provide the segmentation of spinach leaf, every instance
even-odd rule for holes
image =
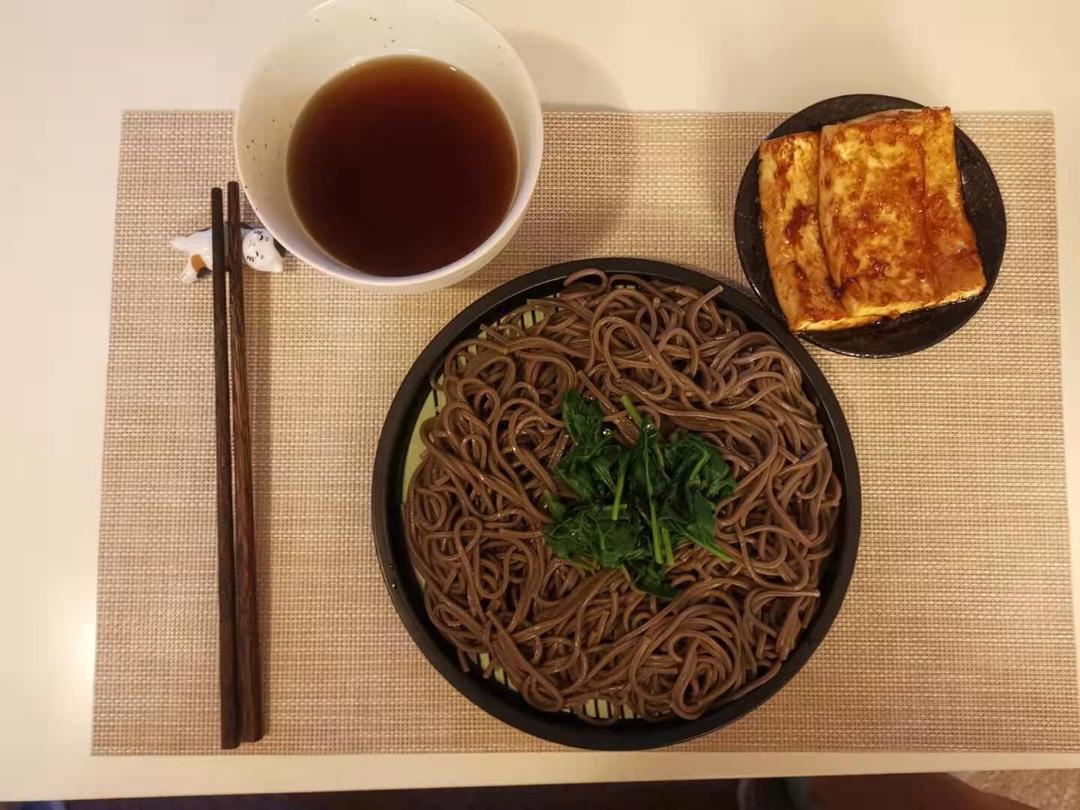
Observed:
[[[696,434],[678,430],[665,440],[658,427],[642,415],[626,395],[621,402],[639,430],[633,446],[622,445],[604,426],[602,411],[597,403],[585,400],[577,391],[569,391],[562,402],[562,417],[574,445],[555,466],[555,476],[577,499],[569,504],[560,502],[554,494],[546,491],[542,497],[551,520],[544,529],[546,543],[555,555],[587,571],[622,568],[636,589],[664,599],[673,598],[679,592],[666,583],[666,569],[673,565],[675,548],[690,541],[731,562],[731,558],[714,539],[717,502],[734,494],[735,485],[730,468],[717,447]]]
[[[697,489],[706,497],[712,499],[722,499],[734,494],[735,486],[730,469],[718,448],[698,435],[680,431],[673,434],[669,439],[665,452],[667,464],[672,471],[672,478],[680,483],[684,489]]]
[[[552,521],[545,533],[546,543],[556,556],[592,569],[599,568],[616,568],[647,557],[647,551],[641,548],[638,541],[640,529],[635,515],[627,510],[617,517],[612,517],[610,507],[604,504],[579,504],[564,512],[560,518]]]
[[[632,488],[638,495],[644,517],[649,527],[654,559],[657,563],[669,562],[672,557],[672,549],[662,530],[657,509],[657,498],[668,485],[665,467],[666,461],[661,446],[661,435],[657,427],[643,417],[637,410],[628,396],[624,395],[620,400],[638,428],[638,437],[630,452],[629,471]]]
[[[666,583],[665,578],[665,572],[664,568],[653,563],[626,566],[626,572],[634,586],[639,590],[666,600],[672,599],[680,592]]]
[[[603,438],[602,417],[602,411],[597,403],[585,400],[580,393],[574,390],[569,390],[564,396],[561,407],[562,417],[572,441],[577,447],[589,446]]]
[[[564,519],[567,509],[552,493],[545,491],[543,494],[543,499],[544,505],[552,519],[555,521],[560,521]]]
[[[573,449],[566,453],[555,467],[555,475],[579,500],[588,501],[595,500],[615,491],[616,482],[613,470],[623,452],[621,446],[603,427],[603,415],[598,403],[585,401],[577,391],[569,391],[564,397],[562,408],[563,420],[574,443]]]
[[[685,522],[682,527],[682,536],[705,548],[715,555],[729,562],[734,562],[731,556],[716,543],[715,537],[716,527],[715,508],[714,503],[699,492],[695,491],[689,494],[684,514]]]
[[[715,541],[715,508],[717,500],[728,497],[734,493],[735,487],[730,468],[716,447],[699,436],[684,432],[679,432],[672,435],[664,451],[674,484],[668,491],[664,514],[673,534],[692,541],[729,562],[731,558]]]

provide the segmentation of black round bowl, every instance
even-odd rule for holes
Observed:
[[[801,669],[827,633],[841,605],[854,568],[860,531],[860,480],[853,445],[843,413],[826,380],[804,348],[777,319],[743,295],[726,286],[718,297],[719,304],[744,318],[748,326],[768,332],[789,353],[804,375],[804,390],[817,409],[843,490],[835,550],[820,582],[820,608],[774,679],[735,701],[714,708],[696,720],[669,719],[657,722],[626,718],[606,726],[589,725],[570,713],[546,713],[529,706],[517,693],[499,683],[460,669],[455,648],[440,635],[427,617],[421,588],[411,565],[403,530],[402,509],[406,453],[418,417],[430,393],[429,382],[451,347],[530,299],[552,295],[562,289],[565,277],[587,267],[682,283],[707,291],[721,283],[714,278],[671,264],[637,259],[607,258],[567,262],[532,272],[503,285],[474,302],[438,333],[410,369],[392,403],[379,441],[373,470],[372,507],[377,554],[392,602],[414,641],[432,664],[459,692],[485,711],[520,730],[551,741],[582,748],[614,750],[641,749],[669,745],[708,733],[740,718],[772,697]]]
[[[917,352],[943,340],[965,324],[985,302],[998,276],[1006,241],[1006,218],[1000,191],[990,166],[978,148],[962,130],[955,128],[956,151],[966,214],[973,228],[986,279],[986,286],[980,295],[971,299],[935,308],[912,312],[867,326],[841,330],[800,333],[801,337],[811,343],[834,352],[861,357],[890,357]],[[760,224],[760,202],[758,188],[759,157],[756,149],[742,177],[736,201],[734,222],[736,245],[745,275],[761,301],[783,321],[783,315],[774,292]],[[787,119],[765,137],[770,139],[800,132],[820,130],[823,126],[890,109],[920,108],[924,105],[897,97],[869,94],[855,94],[827,99],[804,109]]]

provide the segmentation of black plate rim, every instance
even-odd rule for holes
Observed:
[[[806,350],[777,318],[746,296],[720,280],[680,266],[646,259],[610,257],[563,262],[525,274],[494,289],[457,314],[429,343],[407,373],[390,406],[377,447],[372,476],[372,517],[377,557],[394,608],[422,654],[459,693],[492,716],[524,732],[555,743],[591,750],[636,750],[668,746],[710,733],[740,718],[769,700],[799,672],[826,636],[842,604],[854,570],[861,528],[861,484],[854,446],[844,415],[828,382]],[[411,429],[423,405],[431,376],[453,344],[527,298],[553,293],[570,273],[589,267],[689,284],[706,291],[721,283],[720,301],[771,336],[789,353],[804,375],[804,388],[818,408],[844,494],[833,561],[826,574],[821,606],[797,645],[775,678],[739,699],[711,710],[696,720],[621,721],[614,726],[590,726],[570,714],[542,712],[530,707],[513,692],[460,669],[449,645],[430,624],[405,546],[398,500]]]
[[[1001,250],[995,255],[987,256],[980,245],[980,256],[983,260],[986,287],[978,297],[946,306],[967,313],[955,322],[931,331],[927,339],[907,348],[895,350],[845,348],[837,345],[835,337],[853,330],[838,330],[834,332],[804,332],[798,334],[802,340],[834,353],[863,358],[887,358],[917,353],[940,343],[967,324],[982,307],[991,293],[999,274],[1007,241],[1007,223],[1000,188],[991,166],[973,140],[959,127],[953,127],[960,151],[966,151],[974,164],[979,164],[992,182],[994,197],[990,204],[1000,212],[1001,231],[1000,236]],[[763,274],[760,280],[748,269],[752,262],[750,248],[743,236],[742,222],[747,199],[751,201],[754,212],[752,238],[762,240],[759,221],[758,176],[759,159],[756,147],[740,180],[734,208],[734,231],[737,251],[743,271],[749,285],[761,303],[787,326],[780,309],[768,273]],[[848,101],[866,101],[865,112],[825,122],[834,123],[862,114],[897,108],[915,109],[927,106],[908,99],[883,94],[853,93],[827,98],[808,106],[788,117],[761,140],[766,140],[806,130],[800,121],[806,117],[814,117],[820,108]],[[935,310],[919,310],[900,319],[925,316]],[[860,330],[873,329],[871,325]]]

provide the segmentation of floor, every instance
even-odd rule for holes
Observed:
[[[1054,771],[994,771],[957,774],[970,784],[982,790],[1026,803],[1040,810],[1077,810],[1080,806],[1080,770],[1058,770]]]
[[[545,808],[643,810],[739,810],[736,781],[670,782],[473,789],[465,790],[378,791],[361,793],[311,794],[111,800],[57,803],[50,806],[67,810],[253,810],[453,810],[507,810],[541,810]],[[1080,770],[1076,771],[1009,771],[961,773],[956,775],[977,789],[1011,799],[1038,810],[1077,810],[1080,806]],[[905,777],[879,777],[889,798],[875,802],[875,810],[888,810],[893,807],[933,807],[937,805],[898,798],[898,786]],[[20,810],[27,807],[46,808],[48,804],[22,805],[0,803],[0,810]],[[956,806],[941,810],[963,810]]]

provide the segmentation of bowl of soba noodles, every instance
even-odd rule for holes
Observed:
[[[747,297],[709,275],[660,262],[625,257],[571,261],[526,274],[481,297],[439,332],[409,370],[390,408],[377,449],[371,493],[376,549],[392,602],[414,641],[436,670],[476,706],[526,733],[570,746],[611,751],[672,745],[718,729],[762,705],[794,677],[822,642],[841,606],[855,564],[860,528],[860,480],[852,440],[839,404],[811,356],[777,319]]]

